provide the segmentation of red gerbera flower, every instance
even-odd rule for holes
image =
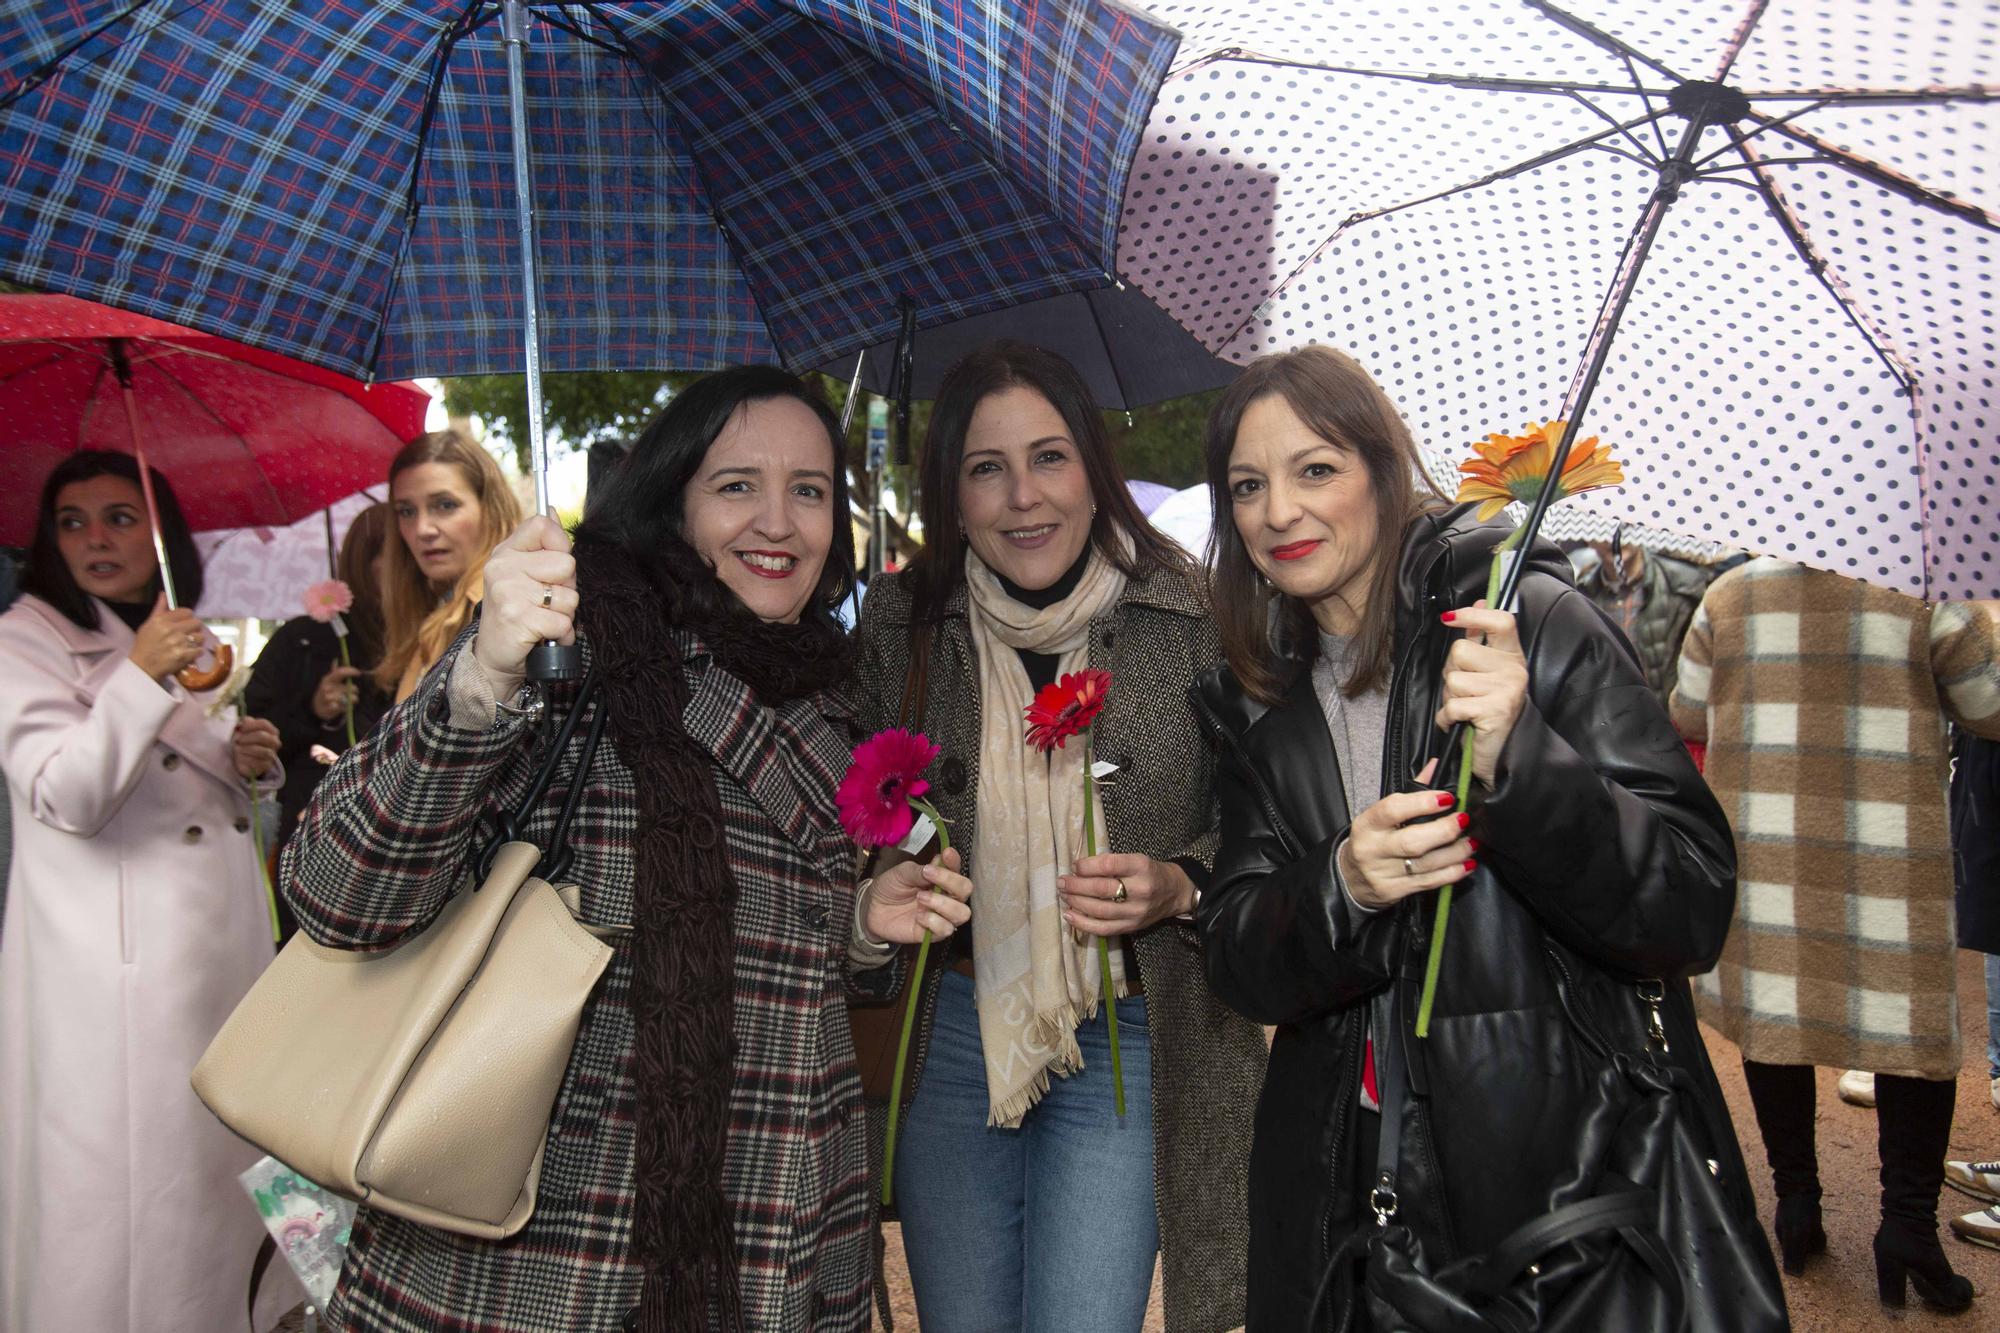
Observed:
[[[1100,669],[1086,669],[1063,677],[1039,692],[1025,710],[1028,742],[1045,754],[1086,730],[1104,705],[1111,682],[1110,673]]]
[[[849,769],[836,790],[835,799],[842,824],[857,845],[866,848],[895,844],[907,835],[915,819],[910,802],[927,793],[929,784],[919,776],[941,750],[924,735],[901,729],[887,729],[867,739],[855,748]]]

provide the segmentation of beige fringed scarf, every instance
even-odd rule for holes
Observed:
[[[976,887],[973,923],[977,968],[977,1007],[989,1084],[989,1125],[1015,1128],[1048,1087],[1051,1073],[1067,1077],[1083,1065],[1073,1029],[1096,1013],[1101,989],[1094,938],[1079,944],[1062,919],[1056,881],[1084,853],[1082,780],[1087,746],[1076,740],[1044,757],[1027,744],[1024,711],[1032,699],[1032,686],[1016,649],[1058,655],[1059,674],[1087,667],[1090,621],[1114,608],[1124,588],[1126,576],[1094,549],[1078,586],[1063,600],[1041,611],[1013,600],[981,560],[968,549],[966,561],[971,636],[980,668],[981,720],[976,833],[971,870]],[[1115,994],[1125,995],[1121,952],[1111,950]],[[1107,851],[1100,801],[1096,806],[1097,846]]]

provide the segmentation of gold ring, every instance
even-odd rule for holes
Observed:
[[[1121,904],[1129,900],[1129,892],[1122,878],[1117,878],[1117,888],[1111,900]]]

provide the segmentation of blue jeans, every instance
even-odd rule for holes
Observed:
[[[945,972],[919,1089],[900,1131],[894,1185],[919,1318],[925,1333],[1121,1333],[1142,1327],[1158,1245],[1153,1175],[1149,1032],[1143,996],[1117,1003],[1127,1114],[1122,1121],[1115,1115],[1107,1023],[1102,1013],[1076,1032],[1086,1068],[1067,1079],[1057,1077],[1018,1129],[988,1128],[988,1090],[972,980]]]
[[[1987,954],[1984,959],[1988,1028],[1988,1040],[1986,1052],[1989,1068],[1989,1078],[2000,1078],[2000,954]]]

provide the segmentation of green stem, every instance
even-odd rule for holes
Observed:
[[[1099,934],[1096,939],[1104,1009],[1107,1016],[1114,1085],[1115,1114],[1122,1119],[1126,1112],[1118,1022],[1115,1009],[1115,991],[1111,975],[1108,937]],[[1094,775],[1094,742],[1086,739],[1084,779],[1084,830],[1086,856],[1097,855],[1094,823],[1095,780]]]
[[[885,1157],[881,1201],[884,1206],[892,1204],[895,1151],[899,1124],[901,1093],[915,1018],[932,937],[931,931],[925,930],[911,979],[892,1078],[889,1102],[889,1117],[885,1141]],[[946,822],[928,802],[914,799],[910,803],[913,808],[931,818],[937,830],[940,855],[950,850],[951,845]]]
[[[1435,999],[1454,886],[1447,883],[1438,892],[1437,907],[1426,964],[1424,981],[1414,1031],[1418,1038],[1427,1038]],[[1515,548],[1525,529],[1518,527],[1496,547],[1490,564],[1486,598],[1489,607],[1494,606],[1502,578],[1506,554]],[[1462,745],[1456,787],[1456,812],[1468,810],[1475,736],[1468,730]]]
[[[353,748],[357,742],[352,699],[347,702],[345,709],[346,732],[348,747]],[[352,666],[346,635],[342,634],[337,636],[342,666]]]

